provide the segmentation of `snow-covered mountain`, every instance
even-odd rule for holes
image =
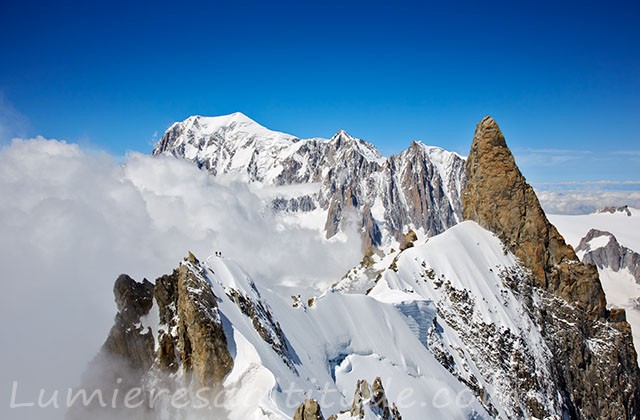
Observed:
[[[153,155],[170,155],[190,160],[215,176],[226,175],[250,183],[271,201],[275,210],[292,214],[315,214],[318,226],[330,238],[351,224],[363,230],[364,249],[398,240],[410,229],[418,229],[430,236],[440,233],[462,220],[460,193],[464,185],[464,161],[458,154],[414,141],[407,150],[388,159],[381,156],[374,146],[341,130],[330,139],[300,139],[291,135],[269,130],[242,114],[236,113],[227,116],[211,117],[193,116],[182,122],[174,123],[159,141],[153,151]]]
[[[592,214],[584,215],[549,215],[550,219],[558,228],[570,244],[574,246],[578,255],[583,262],[596,265],[610,306],[622,308],[626,310],[628,320],[632,329],[636,349],[640,349],[640,209],[634,209],[623,206],[616,208],[606,208]]]
[[[394,217],[418,220],[409,203],[416,203],[435,190],[430,178],[438,179],[445,202],[462,201],[465,220],[436,235],[424,224],[373,253],[366,253],[361,264],[318,296],[307,299],[277,294],[266,279],[253,279],[236,263],[219,255],[197,257],[190,253],[173,272],[155,280],[138,282],[123,274],[113,287],[119,312],[105,344],[87,372],[84,387],[106,389],[138,387],[138,407],[75,407],[69,413],[69,420],[90,418],[175,419],[402,419],[575,418],[632,419],[640,416],[640,374],[625,311],[608,306],[596,268],[582,263],[544,214],[532,188],[524,180],[495,121],[488,117],[478,124],[467,163],[449,153],[414,143],[405,153],[384,160],[368,145],[341,132],[329,140],[299,140],[286,135],[265,131],[239,114],[210,122],[193,119],[187,125],[206,131],[217,153],[199,161],[200,143],[180,129],[160,142],[158,154],[171,143],[179,155],[192,159],[213,172],[240,175],[264,188],[292,184],[276,181],[283,173],[298,174],[297,183],[322,185],[311,201],[320,205],[324,193],[331,196],[326,213],[333,207],[343,209],[346,203],[363,212],[362,192],[385,191],[367,186],[383,179],[391,185],[404,178],[408,184],[402,194],[414,193],[420,200],[402,201],[392,194],[375,195],[374,201],[382,200],[384,220],[372,218],[391,234]],[[305,164],[283,151],[324,143],[314,162],[324,162],[345,150],[350,162],[332,161],[342,169]],[[241,137],[252,144],[267,135],[276,145],[252,145],[244,163],[259,162],[250,172],[232,162],[244,148],[235,146]],[[466,174],[445,189],[442,174],[458,173],[461,161]],[[422,211],[443,210],[432,203]],[[297,169],[272,163],[286,161]],[[274,151],[278,158],[261,159]]]

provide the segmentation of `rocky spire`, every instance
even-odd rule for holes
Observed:
[[[318,403],[315,399],[308,399],[300,405],[294,414],[293,420],[324,420],[324,416],[322,414],[321,409]]]
[[[364,379],[357,382],[353,403],[350,409],[350,414],[352,418],[360,419],[367,418],[364,408],[368,406],[370,411],[374,414],[376,418],[383,420],[401,420],[402,418],[394,402],[390,406],[380,377],[376,377],[372,386]]]
[[[637,418],[640,412],[639,373],[629,325],[626,321],[624,310],[606,310],[606,301],[595,266],[580,263],[575,253],[546,217],[533,190],[520,172],[497,124],[491,117],[486,117],[477,125],[471,149],[466,164],[466,186],[462,199],[465,219],[473,220],[499,237],[508,250],[512,252],[531,273],[528,282],[508,284],[526,305],[554,356],[555,375],[564,405],[562,417],[575,418]],[[595,342],[606,344],[602,347],[593,346]]]
[[[140,322],[140,318],[148,313],[153,303],[154,285],[145,279],[142,283],[138,283],[126,274],[122,274],[116,280],[113,291],[118,309],[111,331],[104,345],[104,351],[123,358],[129,362],[131,367],[136,369],[147,370],[153,362],[153,337],[150,331],[145,332]]]
[[[588,313],[598,316],[605,315],[606,301],[595,267],[580,264],[574,251],[548,220],[533,190],[519,170],[503,135],[494,119],[488,116],[478,124],[466,165],[466,188],[462,196],[464,218],[475,221],[498,236],[511,252],[515,254],[532,273],[537,285],[572,303],[576,303]]]

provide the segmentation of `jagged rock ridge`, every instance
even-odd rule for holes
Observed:
[[[629,205],[625,205],[623,206],[616,207],[612,206],[608,206],[597,210],[596,213],[608,213],[612,214],[619,213],[623,213],[627,215],[627,216],[631,216],[632,215],[631,211],[628,206]]]
[[[409,227],[424,229],[428,236],[437,234],[460,221],[463,215],[459,195],[464,185],[464,160],[457,154],[414,141],[406,151],[387,159],[381,156],[374,146],[341,130],[330,139],[299,139],[293,136],[268,130],[242,114],[237,113],[221,117],[205,117],[195,116],[171,126],[153,149],[153,155],[169,155],[190,160],[213,175],[233,175],[247,182],[283,187],[304,184],[312,187],[302,192],[276,194],[272,201],[274,210],[293,212],[308,212],[319,208],[326,212],[325,233],[330,238],[350,223],[354,223],[363,230],[364,248],[380,245],[386,238],[400,239]]]
[[[300,405],[294,414],[293,420],[324,420],[320,405],[318,403],[315,399],[309,399]]]
[[[581,259],[583,263],[596,265],[599,269],[608,268],[616,272],[622,269],[628,269],[638,283],[640,283],[640,254],[620,244],[617,239],[612,233],[595,229],[591,229],[586,236],[582,238],[575,250],[578,255],[582,255]],[[599,247],[594,243],[597,238],[603,239]]]
[[[334,414],[328,417],[327,420],[353,420],[368,419],[372,418],[382,420],[402,420],[402,417],[395,403],[389,403],[380,377],[376,377],[371,387],[366,380],[358,380],[355,391],[353,401],[349,410],[343,410],[338,414]],[[297,408],[292,420],[324,420],[320,405],[315,399],[308,399]]]
[[[131,341],[138,334],[146,339],[141,344],[150,358],[127,382],[127,387],[143,387],[146,403],[151,403],[153,393],[163,389],[173,392],[186,388],[192,397],[202,384],[212,391],[204,396],[223,403],[223,411],[210,418],[253,418],[260,412],[264,418],[285,419],[298,415],[317,418],[324,412],[340,419],[361,418],[360,412],[367,414],[364,418],[399,420],[403,407],[394,407],[394,400],[400,391],[416,381],[418,392],[424,394],[426,389],[446,389],[451,396],[461,393],[471,400],[460,407],[444,408],[429,405],[428,410],[435,413],[484,413],[483,406],[464,394],[465,386],[447,372],[409,330],[403,316],[392,307],[370,297],[329,293],[307,303],[287,304],[279,297],[270,294],[265,298],[251,279],[232,262],[219,257],[202,262],[190,255],[173,273],[158,278],[155,283],[127,281],[125,295],[139,294],[147,299],[150,293],[141,291],[153,287],[151,308],[146,303],[139,316],[134,316],[127,328],[132,329]],[[375,373],[363,370],[368,363],[378,363],[392,385],[391,397],[382,386],[382,378],[358,384],[358,389],[368,388],[367,394],[354,403],[346,398],[344,387],[355,386],[357,380],[348,376],[352,370],[368,375]],[[131,411],[118,412],[117,417],[154,420],[161,418],[191,419],[189,408],[173,409],[168,399],[159,399],[152,408],[143,407],[130,418]],[[88,377],[97,378],[113,370],[113,364],[93,364],[88,371]],[[122,366],[128,366],[137,353],[113,354],[110,347],[104,346],[101,352],[117,358]],[[117,386],[116,379],[128,373],[124,368],[106,378],[108,386]],[[95,416],[95,410],[68,417],[74,420]],[[291,397],[285,392],[294,385],[304,391]],[[310,402],[316,395],[316,401],[327,401],[326,409]],[[405,368],[412,374],[405,377],[401,373]],[[296,403],[295,407],[287,406],[289,399]],[[376,325],[379,319],[387,320],[383,325]],[[190,310],[197,311],[196,317],[191,317]],[[246,395],[256,398],[247,402]]]
[[[634,418],[640,415],[639,373],[629,327],[622,310],[608,311],[596,267],[580,263],[575,253],[545,216],[535,194],[520,172],[497,124],[491,117],[485,117],[477,126],[471,150],[466,163],[466,188],[463,194],[464,216],[495,233],[510,251],[514,253],[532,274],[528,277],[530,284],[513,284],[515,289],[529,297],[528,306],[557,360],[557,382],[563,395],[565,414],[573,418]],[[606,340],[606,348],[594,347],[592,342]]]

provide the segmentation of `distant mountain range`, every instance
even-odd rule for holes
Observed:
[[[414,141],[406,151],[388,158],[383,158],[374,146],[341,130],[330,139],[299,139],[294,136],[269,130],[242,114],[236,113],[220,117],[206,117],[194,116],[171,126],[153,149],[153,155],[169,155],[190,160],[215,176],[229,175],[250,183],[271,188],[273,207],[277,211],[300,213],[320,210],[327,239],[332,237],[350,223],[363,231],[363,245],[365,249],[398,240],[410,229],[422,229],[428,237],[440,233],[462,220],[460,193],[464,187],[464,159],[455,153]]]

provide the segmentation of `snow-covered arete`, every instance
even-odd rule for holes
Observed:
[[[395,402],[404,419],[441,418],[457,419],[501,417],[512,418],[528,411],[524,399],[535,399],[552,413],[556,396],[546,367],[549,351],[523,306],[504,282],[506,276],[526,275],[496,237],[473,222],[464,222],[401,253],[392,268],[387,269],[369,294],[344,294],[332,288],[317,298],[306,301],[283,299],[261,284],[257,284],[232,260],[216,257],[208,258],[205,263],[184,262],[194,274],[204,279],[218,298],[218,307],[234,362],[233,369],[224,381],[225,405],[230,419],[288,419],[304,399],[313,398],[319,401],[325,416],[349,410],[358,379],[366,379],[370,384],[377,377],[381,377],[389,402]],[[256,330],[255,322],[241,310],[234,296],[243,296],[255,305],[265,307],[265,315],[258,321],[268,326],[270,317],[276,320],[285,344],[277,348]],[[525,389],[518,385],[518,369],[532,369],[535,386]],[[344,412],[339,418],[349,418]]]

